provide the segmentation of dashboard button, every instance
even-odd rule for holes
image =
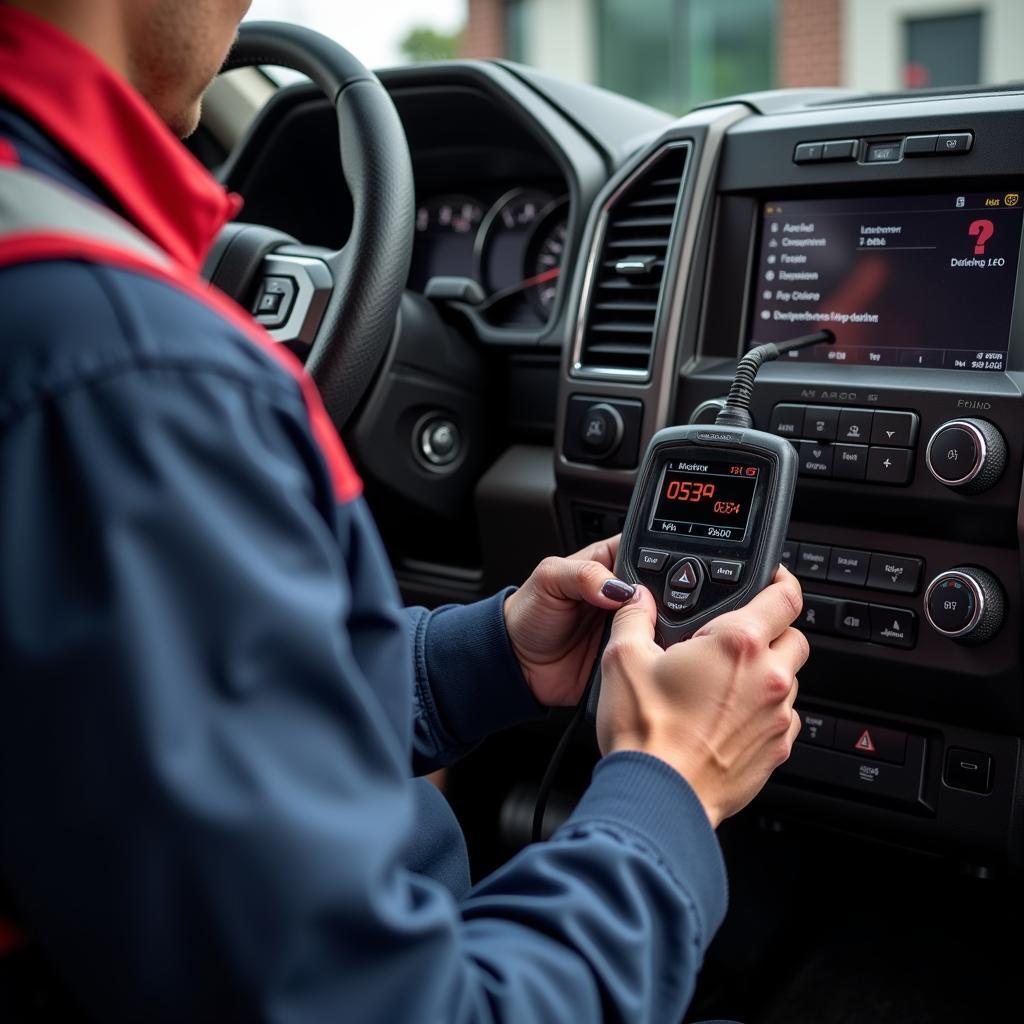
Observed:
[[[866,479],[869,482],[896,485],[903,485],[909,482],[912,469],[912,450],[897,448],[873,447],[869,449]]]
[[[911,447],[916,439],[917,417],[916,413],[897,411],[875,411],[871,434],[871,444],[898,447]]]
[[[869,163],[892,162],[898,162],[901,158],[901,146],[899,141],[888,141],[868,143],[865,162]]]
[[[918,368],[941,368],[943,364],[943,352],[930,350],[907,349],[900,352],[899,362],[901,366],[906,366]]]
[[[832,476],[833,453],[833,445],[809,441],[801,442],[799,455],[800,461],[799,471],[801,476],[822,477],[828,478]]]
[[[869,442],[872,430],[873,410],[843,409],[840,414],[838,424],[837,441],[855,444],[865,444]]]
[[[838,444],[833,446],[833,476],[838,479],[859,480],[864,480],[866,475],[869,448],[865,445]]]
[[[832,716],[825,715],[810,711],[799,711],[802,727],[797,738],[798,742],[802,742],[824,747],[833,747],[836,722]]]
[[[773,410],[769,429],[771,433],[791,438],[798,438],[802,435],[805,416],[805,406],[790,404],[778,404]]]
[[[836,610],[840,602],[834,598],[805,593],[801,615],[795,624],[801,630],[828,635],[833,635],[835,631]]]
[[[917,618],[913,611],[906,609],[872,604],[870,608],[871,630],[871,641],[879,644],[907,649],[913,648],[916,642]]]
[[[795,149],[793,160],[797,163],[819,162],[822,158],[823,148],[823,144],[819,142],[817,143],[808,143],[798,144]]]
[[[903,732],[849,720],[839,719],[836,724],[835,748],[841,751],[896,764],[903,764],[906,758],[907,734]]]
[[[781,564],[788,570],[795,573],[797,559],[798,543],[790,539],[785,539],[781,554]]]
[[[605,403],[597,403],[585,412],[580,425],[580,439],[584,447],[596,455],[611,454],[618,446],[622,439],[624,428],[623,420],[617,409]]]
[[[862,602],[842,601],[836,612],[836,630],[838,635],[866,641],[870,639],[870,608],[868,604]]]
[[[856,159],[858,147],[858,140],[837,140],[823,143],[822,161],[851,161]]]
[[[803,437],[816,440],[835,440],[837,436],[840,409],[833,407],[807,406],[803,426]]]
[[[949,748],[946,758],[944,777],[945,784],[949,787],[979,794],[988,794],[991,790],[991,784],[993,759],[989,754],[962,748]]]
[[[917,136],[909,136],[904,143],[904,155],[914,157],[929,155],[934,155],[938,135],[919,135]]]
[[[744,562],[724,560],[711,560],[710,565],[709,576],[711,580],[722,583],[735,584],[740,581],[744,566]]]
[[[811,544],[801,544],[798,549],[796,575],[799,577],[811,579],[815,578],[826,579],[831,549],[827,546]]]
[[[827,578],[832,582],[846,583],[859,586],[864,585],[867,576],[871,556],[869,552],[857,550],[840,548],[832,548],[830,561],[828,567]]]
[[[923,564],[922,559],[874,553],[871,557],[867,586],[877,589],[908,594],[916,593],[919,585]]]
[[[646,548],[642,548],[639,553],[637,563],[637,569],[653,572],[661,572],[664,568],[667,561],[670,556],[668,552]]]
[[[973,136],[970,132],[938,135],[934,152],[938,155],[951,155],[967,153],[971,150],[973,143]]]

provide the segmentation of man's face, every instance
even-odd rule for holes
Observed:
[[[129,5],[129,78],[178,137],[189,136],[198,126],[203,95],[218,72],[236,36],[239,24],[252,0],[134,0]]]

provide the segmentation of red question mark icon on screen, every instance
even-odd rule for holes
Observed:
[[[979,219],[971,223],[968,232],[970,236],[977,236],[977,241],[974,251],[975,255],[984,255],[986,243],[994,235],[994,225],[991,220],[983,219]]]

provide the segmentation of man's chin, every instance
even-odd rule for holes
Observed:
[[[200,100],[191,107],[177,115],[167,120],[168,126],[175,135],[182,140],[186,140],[194,134],[200,125],[202,110],[202,101]]]

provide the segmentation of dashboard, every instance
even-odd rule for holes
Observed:
[[[1013,88],[882,97],[833,90],[760,94],[711,104],[676,120],[616,97],[510,66],[466,63],[382,74],[407,130],[418,189],[414,255],[395,351],[347,440],[408,601],[471,600],[524,577],[544,554],[572,551],[620,530],[646,442],[662,426],[714,422],[740,356],[753,345],[830,328],[837,343],[797,352],[761,369],[752,404],[755,426],[789,440],[799,457],[800,475],[784,559],[805,587],[802,620],[814,652],[801,677],[802,738],[759,802],[765,814],[1024,872],[1024,680],[1021,651],[1024,427],[1024,91]],[[300,88],[283,91],[225,175],[249,201],[247,216],[323,246],[344,242],[352,214],[338,185],[336,129],[326,103]],[[444,462],[423,458],[441,435],[456,454]],[[300,147],[309,157],[299,172],[287,158]]]

